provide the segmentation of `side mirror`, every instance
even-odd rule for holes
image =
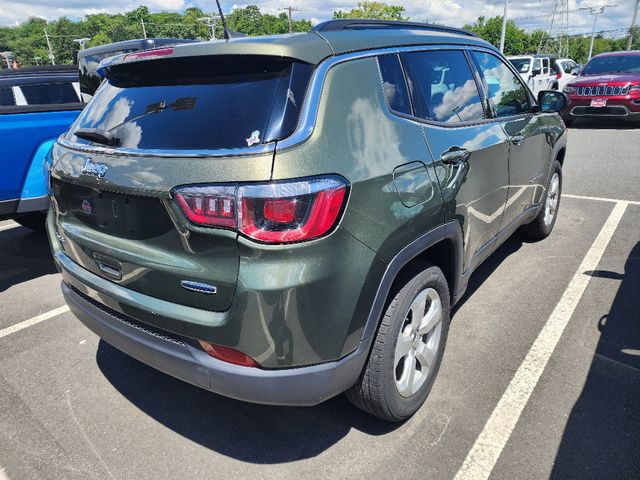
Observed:
[[[560,91],[552,90],[543,90],[538,93],[538,103],[540,111],[545,113],[556,112],[556,113],[562,111],[566,106],[568,101],[566,95]]]
[[[536,68],[532,70],[532,76],[536,76],[541,74],[542,71],[541,68]]]
[[[570,72],[571,75],[578,75],[580,71],[580,68],[578,67],[574,67]]]

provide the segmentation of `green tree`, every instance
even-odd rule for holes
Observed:
[[[513,20],[508,20],[506,25],[505,38],[505,55],[517,55],[531,52],[531,40],[529,36],[523,29],[519,28]],[[465,25],[464,28],[477,34],[482,38],[498,47],[500,43],[502,24],[502,16],[497,16],[486,19],[483,15],[472,25]],[[536,45],[533,51],[538,50]]]
[[[405,21],[409,18],[403,16],[405,9],[403,6],[389,5],[383,2],[377,1],[363,1],[358,3],[357,7],[347,12],[339,10],[340,11],[334,11],[333,18],[338,19],[346,19],[362,18],[373,19],[392,20]]]

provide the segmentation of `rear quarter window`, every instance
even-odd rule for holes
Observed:
[[[310,65],[279,57],[230,55],[213,57],[187,57],[153,60],[112,66],[100,88],[71,129],[68,139],[81,144],[92,143],[73,134],[78,128],[93,128],[109,132],[117,138],[122,148],[149,150],[208,150],[241,148],[285,138],[295,129],[312,69]]]
[[[401,65],[397,54],[379,56],[378,59],[383,85],[383,89],[390,109],[396,112],[408,115],[412,114],[408,91]]]

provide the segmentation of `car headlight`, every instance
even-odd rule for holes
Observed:
[[[568,94],[572,94],[576,92],[578,88],[570,85],[566,85],[563,89],[563,93]]]
[[[640,85],[634,85],[629,88],[629,93],[635,91],[640,91]]]

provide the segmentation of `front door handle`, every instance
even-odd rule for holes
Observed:
[[[522,144],[525,142],[526,138],[524,135],[519,134],[512,136],[510,139],[513,144],[517,146]]]
[[[470,153],[468,150],[454,147],[446,151],[442,154],[440,159],[443,164],[450,165],[459,165],[467,161],[470,157]]]

